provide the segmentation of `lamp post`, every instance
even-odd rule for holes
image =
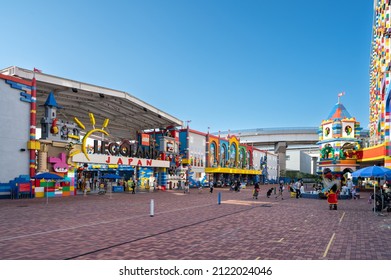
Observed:
[[[186,181],[189,186],[189,177],[190,159],[190,146],[189,148],[190,143],[189,128],[189,124],[191,121],[192,120],[187,120],[186,123],[187,123],[186,132],[186,156],[188,163],[186,173]]]
[[[208,127],[206,139],[206,148],[205,150],[206,156],[205,160],[206,162],[205,166],[209,166],[210,161],[209,148],[210,148],[209,145],[209,133],[210,127]],[[207,173],[207,179],[210,184],[210,175],[211,174]],[[210,167],[212,167],[211,165]]]

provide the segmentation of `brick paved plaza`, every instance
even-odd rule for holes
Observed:
[[[238,193],[219,188],[212,194],[206,189],[201,193],[194,189],[186,195],[179,191],[129,194],[125,193],[100,195],[92,195],[61,198],[37,199],[0,200],[1,229],[0,234],[0,260],[27,260],[78,259],[149,260],[192,260],[227,259],[250,260],[262,259],[272,260],[391,260],[391,216],[385,211],[382,216],[373,213],[367,201],[369,193],[362,193],[362,198],[358,200],[340,200],[338,210],[329,210],[326,200],[290,198],[285,190],[284,199],[266,198],[266,188],[271,186],[262,186],[259,200],[253,200],[251,196],[252,189],[245,189]],[[155,200],[154,216],[150,217],[150,199]],[[218,192],[222,193],[222,204],[218,204]]]

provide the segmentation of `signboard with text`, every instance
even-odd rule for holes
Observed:
[[[91,163],[114,164],[122,165],[137,166],[141,166],[160,167],[167,168],[171,165],[169,161],[149,159],[130,157],[125,157],[108,155],[98,154],[89,154],[90,160],[87,159],[84,154],[80,153],[73,156],[72,159],[73,162],[84,163]]]

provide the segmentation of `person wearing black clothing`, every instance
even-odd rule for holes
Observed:
[[[274,189],[275,188],[270,188],[267,192],[266,196],[267,194],[267,198],[270,198],[271,195]]]
[[[256,182],[254,186],[253,195],[253,199],[256,198],[254,199],[258,199],[258,196],[260,189],[258,182]]]
[[[278,197],[282,197],[281,198],[283,201],[283,197],[284,185],[280,183],[279,190],[279,194],[274,198],[277,199]]]
[[[295,185],[296,196],[297,200],[300,196],[301,198],[301,191],[300,189],[303,184],[301,181],[297,181]]]
[[[135,194],[135,192],[137,181],[135,181],[137,180],[133,181],[132,188],[132,194]]]
[[[241,184],[239,180],[238,180],[235,185],[235,192],[239,192],[240,190],[240,186]]]
[[[214,187],[218,184],[215,182],[211,182],[210,185],[210,193],[214,193],[213,192]]]

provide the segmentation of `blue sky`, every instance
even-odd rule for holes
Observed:
[[[23,1],[2,2],[2,43],[0,47],[0,69],[13,65],[29,69],[37,68],[48,74],[125,91],[184,121],[191,120],[190,128],[206,132],[209,126],[211,131],[279,127],[317,127],[329,113],[335,103],[339,92],[347,92],[341,100],[351,115],[356,117],[363,128],[367,128],[369,112],[369,69],[371,34],[373,15],[373,0],[332,0],[324,1],[302,0],[255,1],[243,0],[204,0],[74,1]]]

